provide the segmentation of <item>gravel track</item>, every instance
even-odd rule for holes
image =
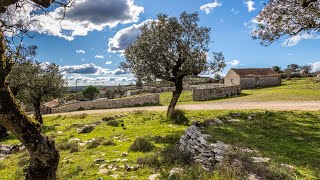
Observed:
[[[230,102],[210,102],[195,104],[189,104],[177,105],[175,109],[188,110],[244,110],[248,109],[265,110],[292,111],[292,110],[311,111],[320,111],[320,101],[271,101],[265,102],[255,101],[257,102],[249,101],[234,101]],[[145,107],[135,107],[129,108],[111,109],[89,110],[71,112],[45,115],[45,116],[66,115],[83,114],[81,113],[92,114],[98,114],[114,112],[128,112],[140,110],[155,111],[165,111],[167,108],[167,106],[149,106]]]

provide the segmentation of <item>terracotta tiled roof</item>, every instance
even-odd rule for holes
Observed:
[[[251,68],[239,69],[231,68],[233,71],[241,77],[278,77],[279,75],[279,74],[274,72],[272,69],[268,68]]]

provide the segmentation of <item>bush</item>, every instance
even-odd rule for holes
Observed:
[[[147,166],[155,169],[159,169],[161,166],[161,162],[160,162],[158,157],[156,155],[152,155],[152,156],[143,157],[139,157],[137,160],[137,164],[144,166]]]
[[[92,149],[98,147],[100,145],[104,138],[98,138],[94,140],[93,140],[87,144],[87,149]]]
[[[107,146],[113,146],[117,144],[112,140],[106,140],[108,141],[104,141],[102,144],[102,145]]]
[[[93,100],[94,99],[99,95],[100,91],[98,90],[99,89],[93,86],[88,86],[87,88],[82,91],[82,93],[84,96],[86,98],[90,100]]]
[[[173,123],[178,124],[183,124],[187,125],[189,122],[188,118],[184,115],[183,111],[179,110],[175,110],[171,116],[170,118]]]
[[[108,122],[107,121],[115,120],[115,117],[109,116],[110,117],[106,117],[102,118],[102,121]]]
[[[107,121],[107,124],[108,126],[117,127],[119,126],[119,121],[117,120],[109,120],[111,121]]]
[[[192,164],[193,161],[191,153],[190,153],[186,151],[180,151],[179,148],[179,144],[176,145],[172,147],[168,147],[162,150],[161,153],[162,158],[163,156],[163,161],[169,165],[173,164],[188,165]]]
[[[69,153],[77,152],[79,151],[79,147],[77,142],[70,142],[65,140],[65,141],[60,142],[57,147],[59,150],[68,150],[71,152]]]
[[[143,152],[148,152],[153,150],[154,149],[154,145],[145,138],[143,137],[139,137],[137,138],[136,138],[133,144],[129,147],[129,151],[131,151],[138,152],[136,151]]]

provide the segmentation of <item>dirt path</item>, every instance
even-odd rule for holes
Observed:
[[[314,111],[320,111],[320,101],[278,101],[262,102],[256,101],[258,102],[248,101],[233,101],[231,102],[210,102],[198,104],[190,104],[178,105],[175,109],[188,110],[242,110],[249,109],[272,110],[289,111],[291,110]],[[148,106],[146,107],[134,107],[130,108],[110,109],[91,110],[79,111],[65,113],[61,113],[58,115],[65,115],[80,114],[84,113],[89,114],[97,114],[113,112],[127,112],[139,110],[156,111],[165,111],[167,108],[167,106]],[[58,114],[50,114],[44,116],[54,116]]]

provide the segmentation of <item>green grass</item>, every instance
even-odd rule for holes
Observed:
[[[183,124],[179,125],[173,124],[166,118],[164,112],[153,112],[135,111],[137,112],[128,113],[121,115],[110,114],[88,115],[45,117],[44,120],[46,128],[45,134],[55,139],[57,147],[63,148],[60,151],[60,160],[58,172],[59,179],[82,179],[95,180],[99,178],[108,179],[113,179],[110,174],[119,174],[119,179],[146,179],[150,175],[162,171],[167,172],[173,167],[177,167],[176,162],[164,164],[160,162],[160,165],[153,168],[149,166],[142,166],[136,171],[126,171],[120,168],[119,170],[108,174],[102,175],[97,174],[99,165],[94,164],[94,160],[98,158],[102,158],[106,160],[106,164],[119,166],[127,164],[131,166],[137,165],[137,159],[157,155],[162,148],[172,147],[188,126]],[[215,127],[211,127],[207,130],[216,140],[220,140],[241,146],[255,148],[259,150],[264,156],[272,158],[273,162],[291,164],[297,168],[296,172],[299,179],[319,179],[320,150],[320,112],[280,112],[248,111],[233,111],[241,114],[241,121],[233,124],[225,123],[225,126]],[[11,155],[0,163],[0,180],[20,179],[23,175],[23,169],[26,165],[28,155],[25,151]],[[203,121],[209,119],[228,116],[231,111],[186,111],[185,115],[191,122],[198,120]],[[109,116],[115,116],[115,119],[123,122],[125,128],[108,126],[106,122],[97,125],[92,132],[84,134],[77,133],[77,127],[86,124],[91,124]],[[152,151],[148,153],[127,151],[137,137],[144,137],[150,140],[155,146]],[[78,138],[84,141],[94,138],[102,140],[100,145],[87,148],[88,145],[78,147],[77,151],[71,151],[73,145],[61,146],[60,144],[65,142],[71,138]],[[193,166],[188,166],[184,168],[191,168],[188,172],[195,176],[198,174],[203,174],[202,179],[224,179],[217,175],[204,174]],[[0,144],[16,144],[19,142],[11,136],[9,138],[1,140]],[[246,115],[253,113],[257,114],[257,118],[251,121],[246,120]],[[111,162],[118,158],[127,158],[128,162]],[[113,140],[116,144],[108,145],[104,145],[109,140]],[[121,156],[123,152],[129,152],[126,157]],[[154,158],[154,162],[159,161]]]
[[[229,98],[224,98],[211,101],[273,101],[320,101],[320,82],[318,82],[313,78],[294,79],[289,80],[283,80],[282,85],[273,87],[252,89],[247,90],[243,90],[239,97]],[[179,99],[178,104],[190,104],[203,103],[206,101],[198,101],[196,102],[192,101],[192,91],[183,91]],[[172,97],[172,92],[165,92],[160,94],[160,104],[165,105],[169,105],[170,101]]]

